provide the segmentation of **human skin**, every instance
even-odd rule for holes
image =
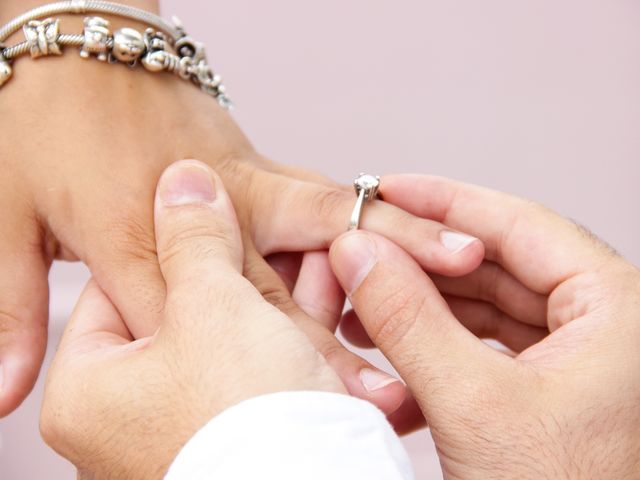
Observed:
[[[370,232],[346,233],[331,246],[330,257],[334,271],[344,287],[364,330],[358,328],[355,314],[350,315],[349,335],[361,344],[366,343],[365,335],[386,355],[408,385],[415,399],[393,415],[391,420],[403,431],[428,422],[446,479],[637,479],[640,471],[640,272],[584,229],[538,205],[508,195],[439,178],[419,176],[392,176],[382,179],[384,197],[416,215],[439,219],[452,227],[470,232],[486,244],[486,261],[473,274],[455,279],[428,276],[403,250],[384,237]],[[496,338],[517,352],[507,356],[479,340],[478,336]]]
[[[167,298],[159,328],[152,336],[134,340],[114,306],[93,279],[86,287],[69,322],[48,375],[41,418],[43,439],[77,466],[81,478],[161,479],[178,451],[196,431],[221,411],[248,398],[279,391],[314,390],[347,394],[344,385],[293,320],[265,300],[251,283],[242,276],[243,252],[240,231],[232,204],[219,177],[203,163],[184,160],[169,167],[160,180],[155,209],[155,226],[160,269],[167,286]]]
[[[48,315],[48,270],[53,259],[82,260],[90,269],[94,279],[116,307],[135,338],[148,336],[158,327],[164,308],[166,289],[158,264],[153,229],[152,203],[156,183],[163,169],[178,158],[198,158],[215,168],[225,183],[239,218],[245,251],[244,273],[266,299],[293,318],[331,365],[352,394],[372,401],[389,414],[404,400],[404,387],[342,347],[333,334],[341,313],[344,297],[331,274],[325,252],[333,240],[345,230],[355,199],[352,188],[337,184],[317,174],[275,163],[256,151],[229,114],[196,87],[175,77],[80,58],[76,49],[68,49],[63,56],[36,59],[22,58],[14,63],[14,77],[3,86],[0,96],[0,172],[0,279],[0,417],[11,412],[26,396],[36,380],[45,350]],[[425,269],[445,275],[464,275],[478,266],[483,256],[483,244],[469,236],[459,235],[437,222],[413,216],[387,203],[375,202],[365,212],[362,227],[388,236],[412,254]],[[0,12],[3,21],[43,1],[3,0]],[[290,272],[291,252],[308,252],[284,281],[264,258],[268,258],[279,271]],[[64,17],[61,32],[82,32],[81,17]],[[156,11],[157,3],[140,0],[134,5]],[[124,20],[112,19],[112,28],[128,25],[144,28]],[[289,291],[297,277],[299,287]]]

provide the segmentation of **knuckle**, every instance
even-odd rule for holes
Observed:
[[[342,344],[332,335],[327,335],[322,337],[316,336],[312,340],[316,349],[325,359],[330,364],[339,364],[346,355],[350,355]]]
[[[422,219],[419,219],[405,211],[394,207],[392,216],[390,219],[391,227],[390,231],[401,232],[415,232],[415,236],[421,237],[423,234],[416,231],[416,228],[427,230],[426,235],[428,237],[434,235],[427,227],[427,222]]]
[[[319,321],[324,324],[328,321],[335,322],[333,326],[334,328],[338,321],[338,313],[328,306],[323,304],[317,299],[301,301],[296,301],[296,303],[301,310],[317,321]]]
[[[158,252],[163,262],[171,262],[176,258],[180,258],[186,252],[188,255],[196,260],[205,260],[209,258],[223,256],[229,257],[234,248],[238,248],[238,246],[233,244],[227,231],[218,222],[212,221],[205,224],[200,224],[196,222],[179,225],[173,227],[173,231],[164,237],[159,239]]]
[[[208,318],[207,323],[212,326],[224,324],[224,319],[239,319],[245,306],[252,303],[250,292],[242,278],[239,274],[235,276],[225,275],[225,282],[223,286],[207,284],[196,280],[189,280],[179,285],[168,294],[164,315],[172,320],[168,323],[182,325],[196,323]],[[191,315],[184,315],[185,304],[188,304],[191,311]],[[194,303],[193,298],[197,297],[198,301]],[[217,321],[210,321],[213,317]]]
[[[11,314],[7,309],[6,304],[0,311],[0,340],[0,346],[3,346],[4,342],[8,340],[15,331],[23,327],[22,324],[15,315]]]
[[[156,245],[153,229],[151,224],[141,220],[132,216],[123,216],[123,218],[117,220],[109,223],[106,232],[106,237],[109,244],[117,246],[113,251],[124,256],[123,261],[128,261],[132,259],[146,261],[154,262],[157,256]]]
[[[23,359],[30,367],[35,369],[26,374],[28,378],[35,382],[38,370],[42,362],[46,347],[47,335],[47,326],[48,318],[46,313],[25,312],[24,307],[7,304],[3,304],[0,308],[0,351],[5,347],[15,341],[16,345],[21,342],[27,342],[28,348],[23,354]],[[3,301],[8,302],[4,298]]]
[[[344,210],[345,206],[353,201],[353,196],[344,190],[329,188],[320,188],[318,191],[312,194],[310,205],[312,217],[327,218],[333,218],[337,211]]]
[[[230,194],[239,217],[239,221],[244,231],[250,232],[254,235],[259,230],[261,225],[271,217],[271,212],[267,209],[273,209],[273,205],[272,201],[265,201],[265,197],[273,199],[273,190],[277,190],[275,180],[276,176],[270,173],[255,168],[251,168],[244,166],[242,174],[242,178],[239,182],[240,187],[234,192]]]
[[[260,170],[255,168],[251,163],[237,158],[233,158],[227,164],[225,168],[219,170],[220,175],[223,179],[228,193],[232,200],[240,221],[247,222],[253,213],[252,210],[256,199],[263,195],[264,185],[264,179],[261,174],[265,173]]]
[[[283,199],[290,195],[291,186],[285,184],[279,176],[254,168],[246,171],[240,188],[234,189],[230,194],[238,216],[238,220],[243,232],[250,235],[254,240],[256,248],[262,252],[269,250],[273,245],[274,240],[272,230],[274,217],[278,217],[280,211],[284,210]]]
[[[514,242],[514,234],[518,232],[526,219],[533,218],[541,214],[548,215],[549,212],[542,205],[530,200],[517,197],[513,197],[510,201],[510,208],[505,210],[511,211],[504,219],[502,228],[495,243],[492,247],[484,246],[489,249],[486,253],[490,257],[498,264],[504,264],[508,261],[504,257],[505,253]]]
[[[259,290],[265,300],[285,314],[292,314],[296,312],[297,308],[288,293],[277,285],[263,285]]]
[[[401,343],[414,329],[421,319],[426,299],[424,295],[403,285],[386,293],[373,311],[374,324],[371,333],[371,339],[377,345],[387,349],[393,349]]]
[[[276,272],[261,258],[257,260],[254,259],[245,263],[245,269],[244,274],[264,299],[266,301],[286,314],[292,314],[296,312],[297,308],[290,296],[286,286]]]

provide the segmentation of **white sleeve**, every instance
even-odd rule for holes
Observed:
[[[344,480],[362,479],[381,480],[410,480],[414,478],[408,456],[400,441],[381,411],[368,402],[345,395],[321,392],[282,392],[249,399],[222,412],[195,434],[177,456],[164,480],[196,480],[213,479]]]

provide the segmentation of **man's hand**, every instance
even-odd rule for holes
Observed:
[[[232,205],[220,179],[204,163],[180,162],[167,169],[159,183],[155,214],[159,265],[168,292],[159,329],[154,335],[134,341],[116,308],[93,279],[87,286],[68,325],[48,376],[40,428],[47,443],[75,464],[86,478],[160,479],[183,444],[206,422],[226,408],[252,397],[279,391],[312,390],[347,393],[338,377],[290,318],[264,300],[252,284],[242,276],[243,253],[240,232]]]
[[[322,253],[346,227],[355,199],[352,187],[340,186],[322,176],[272,162],[257,153],[227,112],[192,85],[171,76],[81,59],[72,48],[61,57],[17,60],[12,80],[3,87],[0,97],[0,219],[0,379],[0,417],[9,413],[24,399],[36,379],[46,344],[48,294],[47,271],[53,259],[82,260],[91,269],[95,281],[116,307],[135,339],[149,335],[157,329],[165,303],[165,288],[156,257],[152,209],[155,185],[163,169],[177,158],[198,158],[214,168],[224,181],[238,215],[245,249],[244,274],[269,301],[291,316],[338,373],[351,393],[371,401],[387,412],[394,410],[404,396],[402,389],[389,390],[371,365],[344,349],[333,335],[342,309],[342,299]],[[367,206],[362,227],[388,236],[415,257],[424,268],[447,276],[469,273],[480,264],[483,253],[482,243],[429,220],[415,217],[387,203],[379,202]],[[283,252],[314,252],[303,261],[299,273],[303,287],[291,291],[264,259]],[[64,31],[82,31],[80,17],[64,18]],[[324,292],[333,296],[332,308],[319,310],[316,299]],[[131,24],[121,19],[114,20],[113,27]]]
[[[453,228],[464,230],[480,238],[486,246],[487,261],[473,274],[453,280],[435,276],[433,282],[403,250],[381,236],[366,232],[345,233],[331,248],[331,263],[370,339],[386,354],[410,388],[422,413],[411,409],[411,401],[394,416],[404,431],[426,418],[437,446],[446,479],[510,478],[527,479],[637,479],[640,475],[640,272],[585,230],[535,204],[492,191],[435,178],[415,176],[392,176],[383,179],[385,199],[415,214],[444,221]],[[496,338],[519,353],[512,357],[498,352],[479,340],[477,336]],[[349,332],[362,343],[364,339],[351,313]]]

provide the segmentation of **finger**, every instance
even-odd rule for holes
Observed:
[[[285,284],[289,292],[292,292],[294,288],[299,275],[302,262],[303,254],[299,252],[288,252],[284,253],[277,253],[270,255],[265,259],[269,265],[280,277]]]
[[[312,182],[334,188],[340,187],[337,183],[329,178],[321,174],[302,168],[291,165],[287,165],[273,161],[262,156],[261,158],[265,165],[267,170],[276,173],[293,178],[307,182]]]
[[[119,313],[112,303],[92,278],[85,287],[67,324],[59,346],[59,351],[64,358],[72,354],[91,352],[112,345],[124,345],[130,343],[133,338]]]
[[[141,225],[131,227],[136,221],[132,218],[117,221],[117,232],[113,230],[110,236],[112,243],[106,238],[94,243],[88,242],[92,251],[87,251],[80,254],[81,258],[87,265],[96,281],[121,313],[135,339],[151,336],[158,328],[166,296],[166,287],[158,264],[155,243],[152,239],[142,240],[143,237],[153,236],[153,225],[150,219],[144,230],[145,234],[130,236],[132,229],[143,231]],[[100,230],[96,230],[98,237]]]
[[[264,172],[254,192],[253,209],[254,228],[258,251],[264,255],[277,251],[298,251],[327,249],[332,241],[346,230],[356,199],[353,189],[339,189],[302,181],[293,181],[289,178]],[[414,216],[388,203],[376,200],[367,204],[363,211],[361,228],[376,232],[392,240],[412,255],[425,269],[446,275],[462,275],[473,270],[481,263],[484,253],[483,244],[476,239],[431,220]],[[272,202],[263,202],[268,191]]]
[[[482,263],[478,269],[462,277],[455,278],[438,275],[430,275],[431,279],[442,293],[465,298],[484,301],[494,305],[500,310],[519,321],[532,325],[547,328],[547,296],[538,293],[531,290],[496,263],[487,261]]]
[[[503,376],[503,365],[498,354],[476,338],[458,322],[433,284],[418,265],[399,247],[383,237],[369,232],[349,232],[334,242],[330,252],[332,267],[371,339],[391,362],[419,400],[427,402],[426,409],[451,401],[451,391],[458,395],[465,395],[489,386],[487,383]]]
[[[39,226],[34,214],[25,207],[12,207],[9,199],[1,201],[2,230],[0,230],[0,417],[6,416],[19,406],[29,393],[37,379],[47,344],[48,297],[48,286],[47,277],[49,262],[44,256],[40,236]]]
[[[333,273],[328,258],[328,253],[324,251],[311,251],[304,254],[299,276],[292,295],[293,301],[310,317],[322,324],[331,332],[335,332],[344,306],[345,295]]]
[[[165,284],[158,265],[154,229],[153,206],[156,183],[158,176],[153,167],[137,161],[130,164],[131,171],[112,173],[118,177],[108,180],[108,189],[95,188],[106,183],[103,177],[88,177],[79,185],[81,189],[71,193],[71,197],[54,194],[57,189],[52,189],[52,196],[44,196],[38,200],[42,212],[54,210],[63,215],[67,211],[67,217],[57,216],[50,228],[64,249],[66,257],[78,257],[88,266],[94,278],[124,318],[132,334],[137,338],[148,336],[156,331],[166,296]],[[151,180],[131,185],[129,178],[143,178]]]
[[[491,304],[485,302],[477,301],[445,295],[445,299],[455,317],[478,338],[496,340],[513,351],[518,353],[548,336],[550,331],[545,327],[537,327],[523,323],[514,319]],[[355,346],[361,348],[374,348],[375,344],[371,340],[355,311],[351,310],[344,314],[340,323],[340,329],[345,339]]]
[[[444,297],[455,317],[468,329],[479,338],[496,340],[513,351],[518,353],[537,343],[549,335],[549,330],[545,327],[538,327],[523,323],[514,319],[490,303],[449,296]]]
[[[294,322],[307,336],[318,352],[322,355],[340,378],[350,394],[370,401],[384,412],[389,413],[393,411],[402,403],[405,393],[405,386],[397,379],[381,371],[353,353],[348,351],[327,328],[304,313],[292,300],[284,284],[277,274],[272,270],[257,251],[247,246],[246,254],[245,275],[266,300],[277,307],[291,318]]]
[[[481,239],[485,245],[487,258],[501,265],[527,287],[541,294],[548,294],[563,281],[575,274],[602,264],[611,258],[611,250],[571,222],[540,206],[519,198],[498,192],[437,177],[414,175],[395,175],[384,177],[381,187],[385,200],[416,215],[436,219],[456,229],[462,230]]]
[[[191,288],[193,292],[206,292],[213,286],[224,286],[232,278],[237,278],[242,271],[243,253],[240,231],[233,207],[220,179],[209,167],[200,162],[190,160],[177,162],[167,168],[159,180],[155,205],[155,230],[159,264],[166,283],[168,295],[176,288]]]
[[[73,429],[69,429],[86,410],[82,411],[82,403],[88,400],[82,396],[89,394],[95,385],[92,381],[98,379],[102,386],[109,384],[109,369],[104,367],[108,364],[107,359],[125,359],[127,368],[133,371],[130,354],[144,349],[150,345],[152,336],[134,341],[120,314],[92,277],[86,285],[77,302],[63,334],[55,356],[48,370],[43,402],[41,407],[40,426],[42,437],[50,445],[56,445],[56,450],[69,458],[68,452],[72,449],[70,438],[73,434]],[[93,395],[93,401],[102,401],[107,409],[112,399],[102,391],[103,395]],[[102,410],[95,404],[91,404],[93,415]]]

